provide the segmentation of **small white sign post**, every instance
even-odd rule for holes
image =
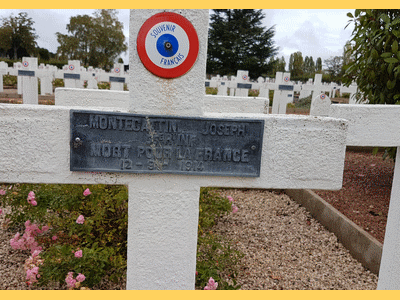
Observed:
[[[345,120],[302,116],[275,116],[259,114],[203,113],[204,91],[208,21],[208,10],[132,10],[130,18],[130,66],[139,76],[130,76],[129,109],[130,113],[145,115],[148,121],[140,124],[141,132],[147,132],[149,140],[154,140],[157,132],[164,128],[164,142],[168,144],[180,135],[185,146],[171,145],[173,153],[180,153],[185,162],[182,166],[186,172],[197,172],[198,175],[170,174],[154,170],[160,153],[169,158],[170,152],[153,152],[140,147],[131,150],[138,155],[147,159],[145,170],[153,173],[107,172],[70,171],[72,148],[79,147],[81,140],[75,138],[70,131],[72,122],[70,109],[82,109],[77,107],[14,105],[0,105],[0,138],[2,142],[0,149],[0,182],[72,183],[83,184],[127,184],[129,191],[128,230],[128,256],[127,289],[151,290],[156,289],[193,289],[195,280],[197,237],[200,187],[214,186],[242,188],[292,188],[339,189],[342,185],[347,125]],[[159,13],[168,14],[172,12],[178,14],[192,24],[198,37],[199,50],[191,64],[186,64],[183,69],[157,70],[147,61],[145,66],[138,52],[143,54],[143,27]],[[261,151],[259,176],[246,177],[239,175],[202,174],[202,168],[192,167],[202,165],[206,167],[216,160],[221,162],[220,149],[200,149],[204,145],[195,144],[199,137],[179,133],[173,122],[152,123],[154,116],[167,119],[182,118],[205,121],[204,134],[214,136],[216,142],[227,136],[237,137],[237,150],[224,149],[226,162],[246,167],[252,151]],[[113,121],[105,122],[107,116],[118,113],[119,109],[86,107],[85,112],[92,113],[93,127],[98,125],[105,135],[124,129],[127,135],[139,130],[137,119],[126,118],[123,127],[115,127]],[[264,121],[263,137],[258,146],[241,144],[240,139],[248,134],[245,127],[227,127],[228,122],[232,119],[246,123],[253,119]],[[180,29],[173,21],[161,21],[146,28],[145,38],[152,38],[152,33],[160,38],[163,30]],[[182,61],[186,57],[192,59],[192,41],[188,50],[160,57],[170,62],[178,57]],[[174,49],[174,38],[168,37],[172,47],[164,41],[160,51]],[[108,163],[119,163],[120,159],[108,155],[106,150],[103,155]],[[114,153],[128,154],[131,145],[124,145],[124,151]],[[163,62],[156,52],[153,64]],[[130,166],[124,160],[121,167],[125,170]],[[294,146],[297,150],[297,157],[290,151]],[[181,43],[182,34],[177,36],[177,42]],[[164,78],[172,74],[179,74],[174,77]],[[190,156],[192,149],[196,155]]]

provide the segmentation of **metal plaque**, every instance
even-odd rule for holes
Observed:
[[[221,119],[140,115],[123,113],[71,110],[70,171],[150,173],[171,173],[187,175],[205,175],[258,177],[260,173],[262,147],[264,124],[264,120],[242,119]]]
[[[205,87],[209,87],[210,86],[210,82],[205,82]]]
[[[279,85],[278,89],[281,90],[285,90],[292,91],[294,90],[294,86],[292,85]]]
[[[237,84],[237,88],[250,89],[252,88],[252,84],[238,83]]]
[[[80,74],[64,73],[64,79],[75,79],[80,80]]]
[[[125,78],[123,77],[114,77],[110,76],[109,79],[110,82],[114,82],[125,83]]]
[[[221,82],[221,85],[225,85],[225,82]]]
[[[18,70],[18,76],[25,76],[34,77],[35,75],[35,71],[22,70]]]

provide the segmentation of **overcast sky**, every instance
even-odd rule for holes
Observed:
[[[343,53],[343,47],[350,38],[354,27],[351,23],[346,29],[344,29],[350,19],[345,15],[349,12],[354,12],[354,9],[324,9],[320,10],[300,9],[284,10],[272,9],[268,10],[264,10],[266,17],[263,24],[268,28],[275,25],[275,35],[274,37],[275,45],[279,47],[279,57],[284,56],[288,68],[290,54],[301,50],[303,57],[312,56],[315,62],[317,57],[321,57],[323,61],[333,56],[341,56]],[[66,26],[69,22],[71,16],[82,15],[92,15],[94,10],[60,9],[52,10],[14,10],[0,9],[0,18],[9,16],[12,14],[16,15],[21,11],[26,11],[35,23],[34,26],[39,37],[37,41],[39,46],[47,49],[51,52],[55,53],[59,45],[56,39],[55,32],[67,33]],[[129,40],[129,10],[119,10],[118,18],[124,24],[124,31],[127,41]],[[128,52],[122,55],[125,64],[128,64]]]

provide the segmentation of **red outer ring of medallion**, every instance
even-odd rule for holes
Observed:
[[[190,70],[194,64],[196,62],[199,50],[199,42],[197,33],[193,25],[184,17],[178,14],[170,12],[165,12],[163,13],[159,13],[147,19],[140,29],[137,38],[137,49],[139,57],[145,67],[152,73],[157,76],[164,78],[174,78],[182,76]],[[150,60],[145,47],[145,43],[146,37],[152,27],[155,25],[166,21],[175,23],[176,24],[183,28],[187,35],[189,40],[189,51],[186,59],[182,64],[174,68],[168,69],[162,68],[156,65]]]

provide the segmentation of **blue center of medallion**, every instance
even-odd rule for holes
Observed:
[[[162,56],[167,57],[171,57],[175,55],[177,53],[179,46],[178,40],[173,35],[169,34],[164,34],[158,38],[156,46],[158,51]]]

